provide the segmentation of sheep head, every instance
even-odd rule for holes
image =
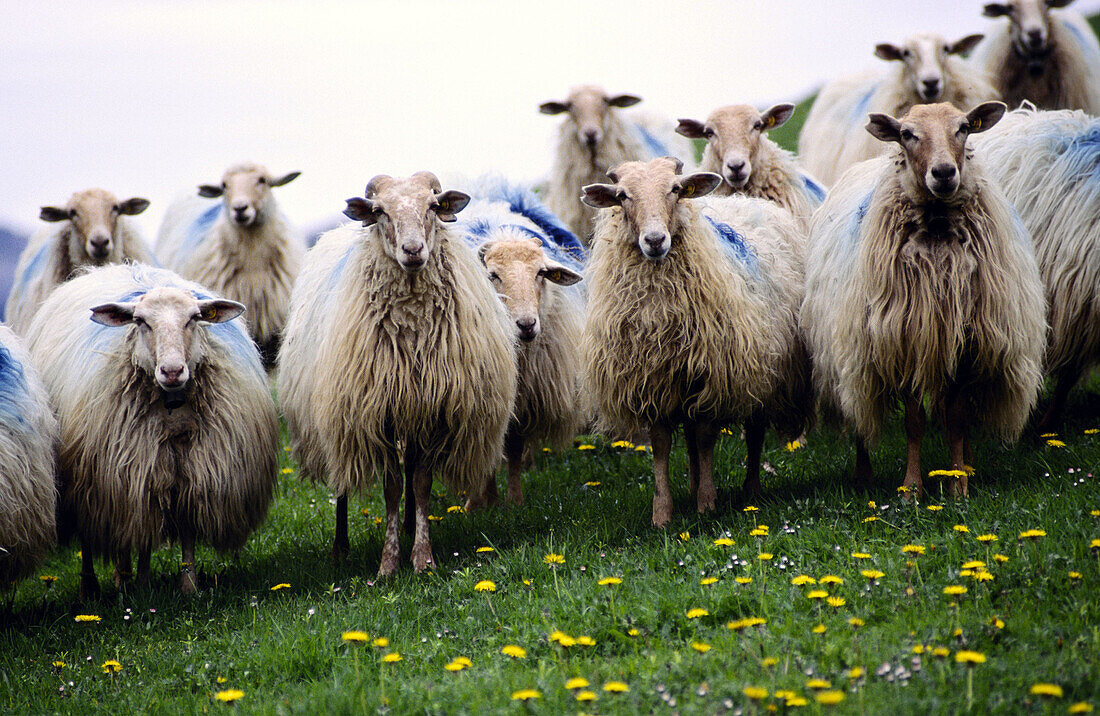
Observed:
[[[722,177],[735,190],[741,190],[748,182],[765,132],[783,125],[793,113],[794,104],[777,104],[762,113],[746,104],[728,106],[716,110],[709,115],[705,123],[690,119],[680,119],[676,132],[684,137],[706,139],[709,149],[717,159]]]
[[[540,240],[524,236],[508,236],[484,243],[479,249],[479,256],[498,295],[515,323],[518,338],[525,342],[533,341],[541,332],[541,313],[546,282],[562,285],[572,285],[582,280],[582,276],[547,256]]]
[[[197,299],[189,292],[180,288],[153,288],[134,302],[118,302],[99,305],[91,309],[93,321],[109,327],[133,326],[133,363],[153,377],[158,386],[167,393],[177,393],[185,388],[195,368],[203,360],[202,347],[197,335],[204,324],[229,321],[244,313],[245,305],[224,299]]]
[[[297,171],[278,177],[273,177],[264,166],[249,163],[232,166],[224,173],[220,185],[199,185],[198,195],[208,198],[222,197],[228,216],[234,224],[241,227],[261,226],[273,208],[272,188],[282,186],[292,181],[301,174]]]
[[[876,56],[884,60],[902,62],[904,67],[904,77],[912,92],[924,103],[937,102],[945,94],[945,68],[947,59],[950,55],[966,53],[975,46],[984,36],[980,34],[969,35],[953,43],[946,42],[942,36],[932,34],[918,34],[907,39],[903,45],[899,46],[888,43],[877,44],[875,52]]]
[[[1019,54],[1027,58],[1045,54],[1049,50],[1050,30],[1049,9],[1054,8],[1063,8],[1071,4],[1074,0],[1010,0],[1006,2],[986,3],[983,15],[990,18],[1007,17],[1011,24],[1011,34],[1014,46]]]
[[[394,178],[384,175],[375,176],[367,186],[364,198],[349,198],[343,214],[368,226],[376,225],[385,253],[409,273],[415,273],[424,268],[436,246],[438,222],[454,222],[456,214],[466,206],[470,199],[468,195],[454,190],[442,191],[438,180],[432,172],[421,171],[408,178]]]
[[[981,104],[965,114],[948,103],[914,106],[900,120],[885,114],[871,114],[867,128],[870,133],[882,141],[899,143],[904,157],[903,170],[908,178],[903,181],[911,197],[931,196],[940,200],[950,200],[966,180],[965,166],[967,161],[966,142],[970,134],[986,131],[997,123],[1007,110],[1004,103],[994,101]]]
[[[573,124],[578,142],[595,154],[606,132],[607,123],[614,108],[623,108],[632,106],[640,102],[641,98],[631,94],[608,95],[603,88],[593,85],[583,85],[572,88],[566,100],[545,102],[540,107],[540,112],[551,115],[569,113],[565,121]]]
[[[672,237],[678,234],[682,224],[682,214],[678,209],[682,201],[700,197],[712,192],[722,181],[722,176],[705,171],[681,177],[682,162],[672,157],[664,157],[645,162],[627,162],[619,165],[607,173],[615,184],[592,184],[584,187],[581,199],[587,205],[596,208],[608,208],[617,207],[621,209],[633,240],[645,258],[655,261],[664,260],[671,248]]]
[[[136,215],[142,213],[151,203],[143,198],[131,198],[121,202],[111,193],[101,189],[89,189],[74,194],[63,207],[45,206],[41,208],[40,219],[49,222],[71,221],[72,230],[68,234],[70,260],[74,268],[85,265],[101,265],[121,261],[124,248],[117,239],[118,218],[123,215]]]

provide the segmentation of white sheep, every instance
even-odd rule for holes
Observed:
[[[884,42],[876,46],[875,56],[893,63],[887,72],[870,72],[830,82],[822,89],[810,110],[799,137],[799,155],[803,164],[813,175],[830,187],[848,167],[858,162],[882,154],[886,149],[863,129],[868,113],[885,113],[899,118],[912,106],[943,101],[963,110],[983,101],[998,99],[999,95],[983,72],[974,68],[959,56],[973,48],[984,37],[979,34],[969,35],[955,42],[946,42],[940,35],[918,34],[908,38],[901,47]]]
[[[770,200],[789,211],[800,223],[803,230],[807,230],[812,212],[824,200],[825,190],[816,180],[799,167],[794,156],[777,145],[765,133],[783,125],[794,111],[794,104],[777,104],[762,113],[746,104],[723,107],[713,111],[704,122],[690,119],[680,119],[676,132],[691,139],[703,139],[707,142],[699,169],[719,174],[725,181],[713,192],[713,196],[728,196],[735,193]]]
[[[858,164],[841,177],[813,218],[807,254],[806,294],[800,318],[811,349],[816,384],[823,406],[838,411],[855,430],[857,441],[857,478],[866,483],[872,478],[867,446],[877,440],[885,415],[900,401],[904,406],[909,453],[903,486],[914,496],[921,492],[920,446],[925,424],[922,400],[927,397],[945,416],[951,470],[963,470],[968,426],[977,425],[1009,441],[1019,435],[1038,394],[1046,329],[1042,285],[1028,233],[1003,195],[970,158],[966,138],[994,125],[1006,109],[1001,102],[981,103],[967,114],[946,103],[915,106],[901,119],[873,113],[867,129],[880,140],[900,145],[893,155]],[[967,477],[952,481],[952,494],[967,495]]]
[[[603,428],[627,435],[648,429],[653,446],[655,485],[652,524],[663,527],[671,518],[672,504],[668,484],[669,452],[674,431],[683,423],[687,443],[689,481],[700,514],[714,509],[713,448],[723,424],[743,422],[748,450],[744,493],[757,493],[764,429],[770,424],[793,436],[800,434],[811,413],[810,369],[797,327],[797,310],[802,297],[804,237],[791,214],[770,202],[741,196],[694,201],[717,187],[723,178],[711,172],[680,176],[680,163],[672,157],[620,165],[608,173],[614,183],[585,186],[584,202],[601,210],[596,224],[593,253],[588,266],[589,310],[583,336],[587,386]]]
[[[521,476],[524,448],[549,444],[563,448],[579,431],[586,417],[579,390],[581,376],[580,337],[584,322],[586,297],[580,283],[586,252],[573,234],[529,191],[500,180],[483,180],[471,190],[474,198],[464,210],[455,228],[477,253],[510,316],[519,342],[517,346],[518,384],[515,408],[503,443],[507,467],[508,500],[523,504]],[[495,473],[489,475],[483,495],[470,495],[467,510],[497,502]]]
[[[56,541],[55,515],[57,495],[55,484],[55,448],[57,436],[57,423],[50,409],[46,391],[21,342],[9,328],[0,325],[0,594],[33,571]]]
[[[1050,332],[1044,370],[1056,380],[1051,404],[1038,425],[1040,434],[1056,428],[1070,390],[1089,369],[1100,361],[1100,119],[1077,110],[1035,111],[1033,107],[1011,112],[989,132],[974,141],[986,171],[1014,205],[1032,238],[1046,291]]]
[[[220,185],[200,185],[197,195],[183,196],[168,208],[158,234],[155,251],[167,266],[186,278],[202,284],[215,293],[245,305],[247,322],[267,367],[273,367],[289,306],[289,296],[305,252],[304,239],[279,209],[272,188],[283,186],[300,175],[296,171],[276,178],[263,166],[245,162],[227,169]],[[215,204],[205,200],[219,197],[221,201]]]
[[[39,307],[54,288],[68,280],[80,268],[128,261],[154,263],[153,254],[128,217],[142,213],[151,203],[144,198],[131,198],[120,202],[111,192],[100,189],[89,189],[75,193],[64,206],[45,206],[41,208],[40,219],[52,225],[43,227],[34,234],[20,256],[6,311],[5,322],[21,336],[25,333]]]
[[[1100,42],[1084,17],[1071,10],[1063,10],[1074,0],[1008,0],[984,4],[984,16],[994,18],[1007,18],[975,50],[970,62],[988,75],[1008,106],[1014,108],[1026,99],[1042,109],[1080,109],[1092,115],[1100,115]]]
[[[621,109],[634,106],[643,100],[632,94],[608,95],[603,88],[593,85],[581,85],[572,88],[566,100],[546,102],[539,106],[542,113],[550,115],[567,114],[560,126],[546,196],[546,204],[583,243],[588,244],[595,214],[579,200],[580,188],[587,184],[605,180],[608,169],[623,162],[672,155],[689,163],[694,157],[693,147],[674,133],[675,123],[653,114],[624,114]]]
[[[107,266],[86,272],[53,291],[28,331],[28,347],[41,372],[60,423],[59,464],[63,528],[75,530],[83,544],[81,593],[86,599],[99,591],[93,560],[98,556],[115,561],[117,584],[123,585],[130,575],[130,551],[138,551],[138,579],[148,580],[150,551],[165,541],[179,542],[182,550],[181,590],[188,594],[197,588],[193,549],[198,541],[222,551],[238,550],[264,519],[275,482],[279,438],[277,416],[260,357],[239,316],[245,308],[238,303],[214,297],[206,289],[165,270],[136,264]]]
[[[349,224],[325,233],[309,253],[293,292],[276,383],[295,454],[306,477],[327,480],[338,497],[335,556],[347,554],[347,494],[365,489],[381,474],[386,502],[386,528],[379,575],[391,575],[397,568],[400,555],[398,517],[402,492],[401,463],[405,469],[406,527],[415,527],[411,561],[418,572],[433,564],[427,517],[433,472],[451,489],[480,493],[486,477],[500,462],[503,440],[516,397],[515,329],[476,256],[445,222],[453,222],[470,197],[457,191],[443,191],[431,172],[420,172],[409,178],[375,177],[368,184],[365,198],[348,199],[345,213],[363,225]]]

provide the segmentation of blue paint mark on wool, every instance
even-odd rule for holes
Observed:
[[[220,216],[222,211],[222,203],[219,201],[211,206],[196,217],[189,227],[184,241],[180,248],[180,259],[184,259],[189,256],[201,245]]]
[[[743,235],[736,231],[734,227],[705,216],[712,229],[721,240],[727,255],[746,268],[751,274],[756,275],[758,269],[757,258],[751,247],[747,244]]]
[[[586,250],[577,238],[533,193],[528,190],[502,182],[495,193],[499,192],[499,197],[508,203],[511,211],[528,219],[547,235],[540,238],[548,246],[547,238],[570,255],[577,261],[583,264],[587,259]]]
[[[54,247],[51,241],[41,246],[25,269],[20,279],[20,283],[26,285],[43,273],[49,253]]]
[[[1069,30],[1075,43],[1083,56],[1087,57],[1091,54],[1091,58],[1094,62],[1098,57],[1095,47],[1096,43],[1094,38],[1086,36],[1083,28],[1079,27],[1076,23],[1062,22],[1061,25],[1065,28]]]
[[[652,158],[656,158],[670,155],[668,147],[651,134],[643,125],[635,124],[634,127],[647,150]]]
[[[14,358],[7,347],[0,343],[0,422],[10,427],[27,427],[27,422],[25,408],[30,399],[23,365]]]
[[[819,205],[824,201],[826,194],[825,189],[808,176],[803,175],[802,178],[805,188],[810,194],[814,201]]]
[[[869,111],[870,101],[876,90],[878,85],[877,81],[870,85],[870,87],[855,106],[854,113],[858,119],[862,119]]]

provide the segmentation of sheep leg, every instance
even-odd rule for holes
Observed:
[[[949,450],[949,458],[952,470],[964,470],[964,446],[967,441],[967,431],[964,401],[959,400],[957,391],[946,398],[945,413],[945,419]],[[968,477],[965,473],[961,476],[951,480],[951,493],[953,497],[968,497]]]
[[[410,459],[411,449],[406,451],[405,466],[405,482],[404,491],[405,503],[404,510],[403,529],[406,536],[412,536],[415,532],[415,516],[416,510],[415,499],[414,478],[413,474],[416,458]]]
[[[384,481],[384,492],[386,507],[386,528],[381,561],[378,573],[379,578],[389,576],[396,572],[399,563],[400,551],[399,534],[400,530],[399,519],[403,485],[400,468],[395,466],[386,470]]]
[[[81,601],[88,601],[99,597],[100,591],[97,576],[96,578],[94,563],[94,551],[86,544],[82,544],[81,564],[80,597]]]
[[[524,436],[517,430],[511,428],[505,436],[504,451],[507,462],[508,475],[507,496],[508,500],[517,505],[523,505],[524,501],[522,487],[521,474],[523,466]]]
[[[150,564],[151,550],[147,547],[140,549],[138,556],[137,569],[137,579],[139,584],[146,585],[150,582]]]
[[[696,424],[691,421],[685,421],[683,426],[684,430],[686,448],[688,459],[688,466],[687,470],[689,485],[689,494],[695,498],[698,489],[700,469],[698,447],[696,437]]]
[[[124,590],[133,577],[131,566],[132,566],[130,549],[126,548],[118,552],[114,560],[115,565],[113,578],[116,588],[120,590]]]
[[[873,485],[873,472],[870,460],[869,451],[865,441],[857,436],[854,440],[856,451],[856,462],[854,478],[855,483],[864,489],[870,489]]]
[[[1063,370],[1057,372],[1055,378],[1055,387],[1050,405],[1039,422],[1037,429],[1039,434],[1051,432],[1059,425],[1071,390],[1076,383],[1079,376],[1077,370]]]
[[[488,472],[481,494],[470,494],[467,498],[464,508],[467,512],[473,512],[498,503],[499,499],[497,488],[495,472]]]
[[[336,513],[336,522],[335,535],[332,552],[334,561],[339,562],[347,558],[350,548],[348,533],[348,507],[346,494],[337,496]]]
[[[714,423],[708,422],[700,422],[695,425],[696,441],[696,459],[698,474],[697,513],[704,514],[715,510],[717,494],[713,477],[713,464],[714,446],[717,439],[718,429]],[[691,459],[689,454],[689,465]]]
[[[742,501],[758,498],[762,495],[762,488],[760,480],[760,469],[766,422],[762,414],[754,413],[745,421],[744,430],[747,450],[746,465],[746,477],[741,492]]]
[[[434,565],[431,548],[428,517],[432,476],[427,461],[421,459],[416,461],[413,473],[413,487],[415,494],[415,532],[412,550],[412,559],[414,570],[420,572]],[[409,462],[407,457],[406,464]]]
[[[194,561],[194,538],[191,534],[181,535],[181,549],[182,557],[180,581],[180,586],[182,594],[192,594],[196,592],[197,588],[197,576]]]
[[[922,479],[920,449],[926,422],[926,417],[919,396],[910,396],[905,399],[904,405],[905,411],[905,426],[907,441],[907,465],[903,486],[909,489],[907,495],[914,499],[919,498],[922,490]]]
[[[672,503],[669,485],[669,456],[671,444],[672,431],[668,425],[653,424],[650,428],[650,438],[652,443],[654,464],[655,490],[652,511],[652,524],[657,527],[663,527],[670,521],[672,510]]]

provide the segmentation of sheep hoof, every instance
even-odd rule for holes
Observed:
[[[672,507],[670,498],[659,499],[655,497],[653,502],[652,521],[653,526],[661,528],[665,527],[671,519]]]
[[[346,560],[350,551],[350,546],[348,540],[341,541],[334,541],[332,552],[334,562],[340,563]]]
[[[522,506],[524,503],[524,498],[523,494],[521,490],[515,490],[517,491],[508,490],[507,497],[508,501],[518,506]]]
[[[419,549],[414,547],[412,557],[413,566],[415,571],[419,573],[434,566],[434,562],[430,547]]]
[[[384,554],[378,572],[378,577],[381,578],[389,577],[396,573],[398,566],[398,556],[395,554]]]
[[[79,597],[81,602],[87,602],[98,599],[100,595],[100,588],[97,579],[93,576],[89,577],[82,575],[80,583]]]
[[[122,572],[116,567],[114,571],[113,580],[117,589],[121,591],[126,591],[132,580],[132,573],[128,572]]]
[[[714,512],[716,508],[716,492],[713,488],[709,490],[700,490],[697,501],[697,513],[704,514]]]

